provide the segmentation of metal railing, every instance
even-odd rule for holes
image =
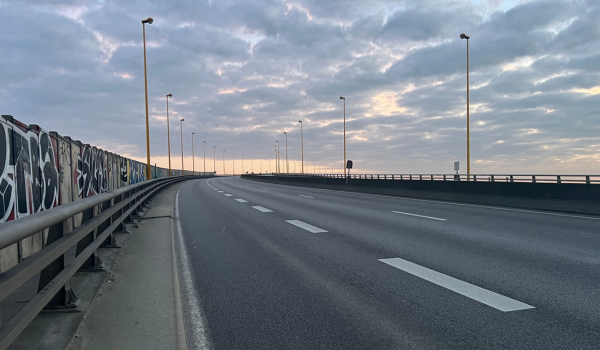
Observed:
[[[350,174],[347,178],[356,180],[365,179],[394,180],[407,180],[411,181],[415,180],[426,181],[466,181],[489,182],[513,182],[536,183],[567,183],[596,184],[600,183],[600,175],[535,175],[523,174],[519,175],[501,174],[404,174]],[[296,176],[313,177],[336,178],[345,178],[345,174],[315,174],[311,173],[299,174],[292,174],[278,173],[271,175],[282,176]]]
[[[195,176],[181,176],[156,179],[122,187],[110,192],[104,193],[66,204],[26,217],[0,224],[0,249],[8,247],[35,234],[47,230],[46,246],[38,252],[23,260],[0,276],[0,303],[4,301],[25,284],[39,275],[37,294],[12,315],[0,315],[0,349],[5,350],[38,314],[43,309],[73,308],[77,306],[78,300],[69,285],[69,280],[77,271],[103,268],[96,251],[99,247],[116,247],[113,233],[125,230],[124,223],[131,221],[160,190],[176,182],[192,178],[199,178]],[[69,221],[77,216],[81,216],[81,224],[70,232],[65,232]],[[72,255],[74,246],[77,251]]]

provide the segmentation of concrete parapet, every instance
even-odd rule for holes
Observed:
[[[461,181],[399,180],[365,179],[348,179],[348,185],[345,178],[304,177],[300,176],[272,176],[242,175],[242,178],[271,183],[327,189],[416,198],[509,207],[526,209],[545,210],[594,215],[600,215],[600,185],[594,184],[543,183]]]

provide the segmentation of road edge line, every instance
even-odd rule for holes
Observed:
[[[184,325],[187,343],[186,344],[189,349],[212,350],[213,348],[208,329],[206,318],[199,301],[197,293],[194,287],[194,279],[192,274],[187,251],[179,217],[179,198],[180,186],[175,196],[174,215],[173,219],[176,223],[177,233],[177,237],[174,237],[178,243],[176,259],[182,263],[177,265],[182,271],[183,288],[180,289],[180,295],[185,302],[187,307],[183,311],[182,315],[187,317],[188,321],[193,325],[193,329],[189,329]]]

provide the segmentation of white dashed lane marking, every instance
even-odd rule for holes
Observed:
[[[241,203],[244,203],[249,202],[243,199],[234,199],[237,201]]]
[[[406,215],[418,217],[430,219],[441,221],[446,221],[447,219],[432,217],[415,214],[403,212],[395,211],[391,211],[394,213]]]
[[[273,212],[272,210],[265,208],[261,206],[253,206],[251,207],[262,212]]]
[[[424,267],[400,258],[393,258],[389,259],[379,259],[379,261],[435,284],[487,305],[504,312],[515,311],[535,308],[535,307],[518,301],[472,284],[463,281]]]
[[[234,195],[231,194],[224,194],[224,196],[228,196],[229,197]]]
[[[287,220],[285,221],[289,223],[296,226],[308,231],[312,233],[320,233],[329,232],[327,231],[312,225],[303,222],[298,220]]]
[[[315,198],[310,196],[305,195],[299,195],[299,196],[307,198]]]

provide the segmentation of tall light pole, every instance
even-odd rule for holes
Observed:
[[[206,166],[205,162],[206,164],[205,153],[205,145],[206,141],[203,141],[203,149],[204,165],[204,175],[206,175]]]
[[[194,161],[195,163],[194,154],[194,136],[195,132],[192,132],[192,147],[193,163],[193,175],[195,175],[195,165]]]
[[[287,134],[288,136],[287,132],[284,132],[284,133],[286,136],[286,154],[285,158],[286,162],[286,173],[289,173],[289,163],[288,159],[287,144]]]
[[[244,155],[242,153],[242,174],[244,174],[244,161],[243,163],[244,157],[243,159]]]
[[[461,39],[466,39],[467,41],[467,174],[469,175],[470,174],[470,134],[469,111],[469,75],[469,42],[470,36],[467,35],[463,33],[460,36]],[[470,181],[470,176],[467,177]]]
[[[224,156],[225,150],[223,150],[223,175],[226,175],[225,166],[225,160]]]
[[[343,124],[344,132],[344,160],[343,165],[344,171],[344,175],[346,175],[346,137],[345,118],[345,97],[341,96],[340,95],[340,99],[343,100],[344,120]]]
[[[144,59],[144,66],[145,88],[145,98],[146,120],[146,128],[147,150],[147,175],[146,177],[149,181],[151,178],[151,168],[150,153],[149,130],[149,124],[148,101],[148,96],[147,79],[146,56],[145,33],[145,23],[152,24],[154,20],[150,17],[146,18],[148,19],[142,20],[143,28],[143,37]]]
[[[280,155],[280,151],[279,142],[280,141],[276,140],[277,146],[277,168],[279,173],[281,173],[280,158],[279,153]]]
[[[216,161],[215,150],[216,146],[213,146],[213,171],[215,175],[216,173]]]
[[[181,127],[180,126],[181,136],[181,143],[182,161],[182,175],[184,175],[184,161],[183,144],[183,140],[182,131],[183,125],[184,118],[180,119],[180,123]]]
[[[251,156],[251,172],[250,172],[252,175],[253,171],[253,161]]]
[[[168,140],[168,150],[169,170],[169,178],[171,175],[171,166],[170,147],[170,131],[169,126],[170,128],[169,121],[169,97],[172,97],[172,94],[168,94],[167,96],[166,94],[167,106],[167,120]]]
[[[234,152],[232,156],[233,164],[233,176],[235,176],[235,154]]]
[[[304,163],[303,154],[303,125],[302,127],[303,123],[300,119],[299,123],[301,124],[301,142],[302,158],[302,163],[301,170],[302,174],[304,173],[303,170],[303,161]]]
[[[278,146],[274,145],[275,157],[276,155],[275,160],[275,173],[279,172],[278,171],[277,165],[278,153],[277,147]]]

